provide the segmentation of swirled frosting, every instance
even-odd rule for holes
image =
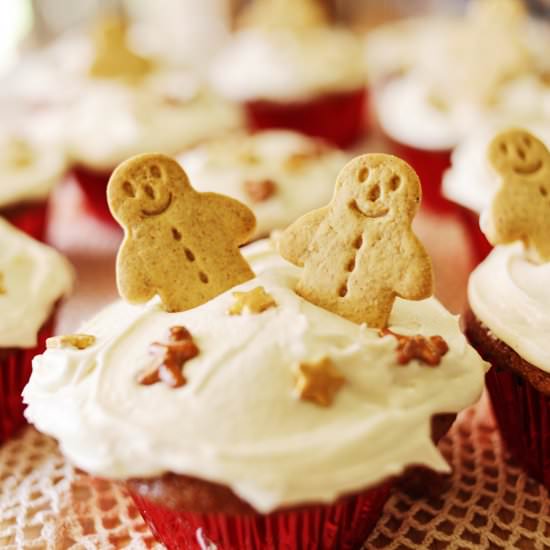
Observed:
[[[156,476],[168,470],[225,484],[261,512],[296,503],[330,501],[339,495],[376,484],[412,464],[422,464],[444,472],[449,467],[431,440],[430,423],[433,414],[459,411],[475,402],[482,391],[485,365],[460,332],[458,322],[434,298],[419,302],[396,301],[390,325],[402,333],[442,334],[451,348],[436,369],[413,362],[406,366],[397,365],[394,337],[379,337],[378,332],[353,323],[304,301],[293,292],[299,271],[268,251],[264,242],[248,253],[258,277],[235,288],[243,292],[262,285],[278,304],[260,314],[227,315],[234,300],[232,290],[193,310],[180,313],[165,313],[156,299],[140,307],[116,301],[80,329],[97,337],[96,344],[84,350],[50,349],[34,360],[32,377],[24,392],[27,418],[41,430],[57,438],[65,454],[78,466],[99,476],[124,479],[135,476]],[[185,325],[201,352],[185,366],[186,385],[176,390],[161,383],[146,387],[135,382],[137,374],[152,363],[146,348],[174,325]],[[327,355],[347,380],[330,407],[325,408],[297,398],[294,389],[294,370],[300,362],[318,360]]]
[[[548,291],[548,282],[550,278],[550,263],[539,265],[529,262],[525,257],[523,245],[518,243],[513,245],[497,246],[491,253],[476,269],[470,277],[468,288],[468,296],[470,307],[475,314],[490,330],[498,338],[507,344],[525,360],[546,372],[550,372],[550,341],[548,337],[550,330],[550,295]]]
[[[52,249],[30,238],[0,218],[0,348],[32,348],[36,343],[37,332],[49,317],[56,302],[71,290],[73,281],[73,271],[68,261]]]
[[[511,127],[519,127],[528,129],[550,146],[550,118],[548,123],[540,122],[536,123],[530,122],[520,124],[520,119],[507,119],[482,126],[459,143],[452,153],[452,164],[445,174],[443,180],[443,193],[449,199],[479,214],[489,205],[492,198],[500,185],[500,181],[490,166],[487,157],[487,150],[490,142],[499,131]]]
[[[214,62],[211,74],[212,85],[223,95],[237,101],[244,101],[261,99],[276,101],[295,101],[306,100],[323,94],[349,91],[364,86],[365,74],[361,43],[353,33],[342,29],[321,27],[304,29],[300,33],[282,30],[246,29],[238,32]]]
[[[205,144],[179,158],[196,190],[222,193],[231,196],[248,205],[255,213],[257,220],[256,235],[265,235],[275,228],[283,229],[302,214],[327,204],[332,197],[336,176],[348,159],[347,155],[339,150],[294,132],[273,130],[259,133],[250,136],[238,135]],[[246,184],[259,185],[266,181],[274,184],[273,194],[261,200],[254,200],[247,190]]]

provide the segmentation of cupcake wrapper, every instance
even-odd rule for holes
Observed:
[[[200,515],[167,509],[131,491],[131,495],[137,507],[157,538],[170,550],[356,550],[361,547],[378,520],[390,491],[390,484],[388,483],[358,495],[342,499],[333,505],[304,507],[265,515],[255,515],[229,516],[220,514]]]
[[[469,209],[462,207],[458,207],[459,212],[468,236],[471,248],[474,254],[474,258],[476,265],[480,263],[485,259],[492,249],[492,246],[487,239],[481,230],[479,224],[479,215],[475,212]]]
[[[526,380],[508,369],[497,367],[492,367],[485,377],[492,404],[502,437],[509,451],[522,467],[534,478],[538,480],[550,489],[550,396],[545,395],[538,391]]]
[[[368,93],[364,88],[350,92],[335,94],[327,94],[309,101],[282,103],[262,100],[246,102],[244,106],[247,117],[249,128],[253,131],[276,128],[284,128],[294,130],[313,137],[321,138],[339,147],[348,147],[357,141],[365,131]]]
[[[23,415],[24,407],[21,394],[32,372],[32,358],[43,351],[46,339],[53,333],[54,315],[41,327],[37,337],[37,343],[35,347],[27,349],[15,348],[0,348],[0,444],[16,432],[26,422]]]
[[[118,227],[117,223],[112,216],[108,206],[106,194],[107,187],[112,171],[113,170],[97,171],[80,165],[73,167],[72,174],[78,184],[84,195],[88,211],[97,219],[114,227]]]
[[[444,172],[451,166],[451,150],[435,151],[419,149],[398,142],[386,135],[386,139],[388,140],[393,154],[401,158],[411,165],[417,173],[421,181],[423,194],[423,206],[424,206],[436,212],[449,212],[454,210],[454,205],[444,197],[441,192],[442,179]]]
[[[16,207],[10,208],[0,211],[0,215],[5,218],[13,225],[37,240],[41,241],[45,241],[48,212],[48,205],[47,201],[42,201],[38,202],[28,203]]]

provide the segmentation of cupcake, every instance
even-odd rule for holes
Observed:
[[[471,275],[468,286],[469,309],[464,320],[466,334],[471,343],[492,366],[486,380],[494,412],[504,441],[513,456],[529,474],[550,488],[550,349],[548,337],[548,311],[547,282],[550,275],[550,202],[550,153],[544,144],[528,132],[521,130],[510,130],[500,134],[490,143],[489,156],[493,167],[500,179],[500,185],[488,209],[482,216],[482,224],[488,238],[496,247]]]
[[[66,140],[73,167],[73,175],[84,193],[91,212],[103,221],[112,222],[105,198],[105,191],[112,170],[121,162],[130,156],[152,150],[168,154],[180,153],[206,139],[241,127],[241,111],[215,95],[198,76],[188,70],[170,68],[136,54],[126,46],[127,26],[117,18],[101,25],[88,67],[88,74],[78,100],[68,109]]]
[[[497,114],[512,117],[525,116],[532,108],[532,96],[535,88],[543,95],[548,67],[548,51],[550,40],[548,29],[528,18],[520,0],[479,0],[472,3],[465,18],[451,18],[441,25],[445,33],[432,33],[434,40],[428,49],[425,37],[421,45],[422,55],[400,75],[380,84],[375,95],[374,107],[378,121],[394,152],[409,161],[419,173],[425,185],[427,204],[440,211],[449,206],[440,194],[441,176],[450,163],[451,150],[481,122]]]
[[[44,240],[47,226],[48,197],[54,186],[61,180],[66,168],[66,158],[63,149],[54,143],[48,143],[27,132],[18,132],[11,130],[8,125],[0,134],[0,217],[6,219],[16,227],[39,240]]]
[[[306,214],[287,229],[277,241],[282,258],[261,241],[242,255],[237,247],[254,233],[254,214],[244,205],[220,194],[195,192],[177,162],[161,155],[142,155],[121,165],[112,176],[107,194],[114,215],[126,232],[117,260],[117,281],[121,299],[84,325],[74,340],[88,344],[50,349],[35,358],[32,377],[24,392],[27,418],[41,430],[57,438],[68,459],[91,474],[123,481],[155,536],[169,548],[348,550],[359,548],[378,518],[393,479],[417,464],[445,472],[448,466],[432,441],[447,429],[455,413],[475,402],[482,391],[485,365],[460,332],[458,322],[432,296],[431,262],[410,227],[420,199],[420,185],[412,169],[388,155],[365,155],[349,163],[338,177],[335,194],[329,206]]]
[[[68,293],[72,285],[72,270],[66,260],[53,250],[27,236],[0,218],[0,419],[0,444],[12,435],[24,422],[21,393],[31,373],[31,365],[33,356],[43,351],[46,339],[52,334],[57,305],[64,295]]]
[[[251,4],[242,15],[239,27],[225,49],[216,57],[211,72],[213,85],[223,96],[243,104],[251,130],[273,128],[286,128],[324,139],[342,148],[352,144],[362,135],[366,113],[366,94],[364,65],[361,43],[357,36],[345,28],[330,24],[326,12],[318,0],[260,0]]]
[[[265,236],[275,229],[283,229],[303,214],[328,202],[332,196],[335,178],[348,157],[342,152],[318,140],[287,130],[269,130],[250,135],[236,135],[209,142],[179,157],[179,161],[198,190],[219,192],[235,198],[247,205],[255,214],[257,221],[254,237]]]
[[[479,222],[480,214],[489,206],[494,195],[499,187],[499,182],[492,170],[486,154],[489,143],[498,131],[510,125],[503,122],[484,125],[460,142],[460,144],[452,151],[451,166],[444,175],[442,191],[445,198],[455,204],[468,234],[477,263],[485,258],[492,248],[480,228]],[[546,144],[550,146],[550,117],[548,123],[534,122],[523,126],[527,128]]]

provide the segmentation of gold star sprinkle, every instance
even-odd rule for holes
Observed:
[[[227,312],[231,315],[242,315],[243,312],[247,312],[253,314],[259,314],[272,307],[276,307],[277,304],[271,295],[266,292],[264,288],[261,286],[253,289],[247,292],[232,292],[235,299],[233,304]]]
[[[297,370],[296,389],[300,399],[310,401],[320,406],[327,407],[331,405],[337,393],[345,382],[345,378],[334,366],[329,358],[326,357],[315,363],[300,363]]]
[[[94,345],[96,340],[95,336],[87,334],[70,334],[66,335],[62,335],[49,338],[46,341],[46,349],[56,349],[75,348],[79,350],[83,350]]]

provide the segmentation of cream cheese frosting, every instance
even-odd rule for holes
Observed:
[[[468,297],[470,306],[476,317],[486,325],[494,335],[508,345],[525,360],[544,371],[550,373],[550,295],[548,291],[548,281],[550,281],[550,263],[538,265],[527,261],[522,243],[495,247],[491,253],[476,269],[471,275],[468,286]]]
[[[264,236],[274,229],[283,229],[304,213],[327,204],[332,197],[336,176],[349,158],[344,152],[292,131],[275,130],[257,133],[251,136],[239,135],[205,144],[178,158],[197,190],[217,192],[231,196],[246,204],[254,211],[257,219],[256,236]],[[246,190],[246,184],[260,183],[267,180],[275,184],[274,193],[263,200],[253,200]]]
[[[325,94],[350,91],[365,86],[365,70],[360,40],[352,33],[342,29],[323,27],[315,27],[296,32],[282,30],[246,29],[238,32],[214,61],[211,73],[211,80],[215,89],[228,98],[238,101],[262,100],[281,101],[299,101]]]
[[[240,127],[242,123],[241,113],[239,109],[216,96],[188,73],[167,72],[156,72],[138,88],[106,80],[89,83],[81,97],[68,114],[68,147],[73,159],[90,167],[100,169],[111,169],[124,159],[144,152],[155,151],[167,154],[176,154],[206,139]]]
[[[84,350],[50,349],[34,360],[32,377],[24,392],[27,418],[40,430],[57,438],[64,453],[78,466],[95,475],[119,479],[154,476],[170,471],[225,484],[261,512],[304,502],[329,502],[342,494],[375,485],[415,463],[443,471],[450,469],[430,438],[432,415],[457,412],[477,401],[482,389],[486,365],[467,343],[456,320],[433,298],[420,302],[396,301],[390,324],[398,333],[442,335],[451,348],[437,368],[429,368],[414,361],[407,366],[397,365],[394,337],[380,338],[377,331],[353,323],[308,303],[293,292],[300,271],[269,252],[265,242],[247,253],[258,276],[234,289],[242,292],[262,285],[278,304],[260,314],[227,315],[234,300],[232,290],[195,309],[179,313],[165,313],[156,299],[140,307],[116,301],[80,329],[96,337],[96,344]],[[148,344],[163,337],[173,325],[185,325],[201,352],[185,366],[186,385],[176,390],[163,384],[144,386],[135,381],[139,372],[151,365]],[[327,409],[297,398],[294,389],[295,369],[300,362],[315,361],[327,355],[347,380]]]
[[[519,119],[512,119],[482,126],[463,140],[459,144],[454,150],[451,157],[452,165],[444,175],[442,187],[444,195],[450,200],[479,214],[489,205],[500,184],[499,179],[490,166],[487,157],[487,150],[490,142],[499,131],[511,127],[517,127],[526,128],[537,136],[550,147],[550,117],[548,123],[540,122],[519,123]]]
[[[73,271],[69,263],[59,253],[27,236],[0,218],[0,272],[2,287],[0,294],[0,348],[31,348],[35,345],[38,331],[50,316],[56,302],[71,290],[73,281]]]

